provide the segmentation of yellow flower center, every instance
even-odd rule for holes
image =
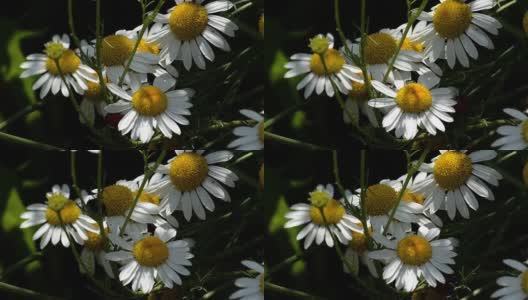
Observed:
[[[420,113],[427,110],[432,104],[432,96],[430,92],[426,87],[421,84],[417,83],[411,83],[407,84],[397,92],[396,98],[396,102],[401,109],[405,112],[412,113]]]
[[[327,203],[323,208],[324,218],[319,207],[312,206],[310,209],[310,217],[312,221],[316,224],[321,225],[325,225],[324,221],[326,218],[327,224],[338,224],[341,220],[345,214],[345,209],[338,201],[334,199],[330,199]]]
[[[332,199],[329,194],[324,191],[320,191],[316,190],[314,191],[309,193],[309,200],[313,206],[318,207],[322,207],[326,206],[328,202]]]
[[[183,40],[185,41],[194,39],[204,31],[208,23],[208,14],[206,9],[202,6],[198,4],[190,2],[185,2],[180,4],[179,4],[174,8],[169,17],[169,24],[171,30],[179,40]]]
[[[371,65],[388,63],[396,51],[398,46],[394,38],[388,34],[379,32],[369,35],[365,44],[364,50],[365,60],[367,64]]]
[[[161,265],[166,262],[169,256],[169,252],[168,248],[164,242],[157,237],[151,236],[142,239],[135,243],[132,251],[135,258],[138,263],[143,266],[152,267],[156,267]]]
[[[148,193],[144,191],[143,191],[139,197],[138,200],[140,202],[150,203],[152,204],[159,205],[160,203],[160,197],[157,195],[152,193]],[[133,193],[133,197],[134,199],[137,194],[138,193]]]
[[[528,162],[526,163],[525,164],[523,168],[522,174],[523,176],[523,180],[525,185],[528,186]]]
[[[439,5],[436,9],[433,16],[433,22],[436,32],[442,37],[448,39],[453,39],[462,35],[467,29],[471,23],[472,15],[471,7],[467,4],[458,0],[447,0]]]
[[[528,120],[527,120],[522,123],[522,125],[521,134],[525,142],[528,142]]]
[[[86,82],[88,88],[84,92],[84,97],[88,100],[93,102],[97,102],[103,100],[103,92],[100,84],[95,82],[87,81]],[[105,83],[107,83],[109,79],[105,78]]]
[[[432,248],[429,242],[424,238],[420,236],[416,235],[411,235],[404,238],[398,242],[397,249],[397,254],[401,261],[405,264],[410,265],[419,266],[424,264],[430,260],[432,256]]]
[[[528,271],[524,271],[521,277],[521,284],[522,290],[526,293],[528,293]]]
[[[72,224],[78,219],[81,214],[81,210],[80,209],[75,202],[71,200],[67,200],[67,201],[59,212],[58,212],[49,207],[46,209],[45,216],[48,223],[52,225],[61,225],[60,219],[61,219],[62,219],[63,224]],[[60,218],[58,214],[59,214],[60,212]]]
[[[353,231],[351,231],[352,239],[349,243],[349,247],[353,250],[358,253],[361,253],[367,250],[368,246],[366,237],[364,233]],[[359,223],[355,225],[357,225],[363,229],[362,224]],[[371,233],[373,228],[369,228],[369,233]]]
[[[401,48],[402,50],[413,51],[421,53],[424,51],[424,47],[422,43],[412,42],[409,38],[405,38]]]
[[[345,63],[345,59],[337,50],[333,49],[328,49],[323,53],[324,61],[326,68],[327,72],[325,72],[325,68],[321,59],[320,55],[316,53],[313,54],[310,61],[310,67],[311,71],[319,76],[322,76],[339,72],[342,68]]]
[[[106,37],[102,40],[101,47],[101,60],[104,65],[107,66],[123,65],[127,60],[131,54],[133,50],[134,46],[134,42],[127,37],[120,35],[111,35]]]
[[[81,63],[80,59],[73,50],[67,49],[63,53],[58,60],[58,63],[63,74],[63,75],[67,75],[72,74],[78,69]],[[60,76],[59,68],[57,66],[56,62],[52,59],[49,56],[46,60],[46,70],[51,74],[55,76]]]
[[[368,96],[368,91],[364,83],[357,82],[353,81],[351,81],[352,89],[349,93],[349,98],[353,100],[360,101],[364,101],[368,100],[369,94]],[[356,74],[364,78],[361,72]],[[369,75],[370,80],[372,80],[371,76]]]
[[[412,202],[417,203],[423,205],[425,198],[422,194],[410,192],[409,190],[405,190],[404,194],[402,196],[402,200],[408,202]]]
[[[145,53],[149,53],[157,55],[160,53],[160,46],[156,44],[146,42],[144,39],[142,39],[139,44],[137,50],[137,52]]]
[[[163,112],[167,109],[168,102],[167,97],[158,87],[154,86],[143,86],[134,93],[132,97],[132,105],[134,109],[139,115],[146,116],[156,116]]]
[[[367,187],[364,204],[366,213],[371,216],[377,216],[384,215],[390,212],[396,203],[397,197],[397,192],[391,187],[387,185],[383,184],[378,184]]]
[[[208,174],[208,164],[205,158],[196,153],[183,153],[175,157],[170,166],[169,175],[174,186],[180,191],[192,191],[199,187],[206,178]]]
[[[464,153],[453,151],[448,151],[438,157],[434,163],[433,172],[436,181],[440,187],[446,190],[453,190],[464,184],[470,177],[473,169],[471,159]]]
[[[102,250],[104,246],[105,242],[105,241],[102,236],[98,233],[90,232],[91,231],[86,231],[86,233],[88,237],[88,239],[84,241],[84,246],[90,250],[94,252],[97,252]],[[96,228],[100,229],[99,228],[98,224],[94,223],[95,224],[91,224]],[[105,232],[109,234],[109,229],[105,227]]]
[[[265,174],[264,171],[264,163],[262,163],[262,164],[259,171],[259,180],[262,187],[264,187]]]
[[[118,185],[112,185],[104,188],[102,192],[102,199],[106,209],[107,216],[115,216],[122,215],[129,209],[132,204],[133,200],[133,195],[132,191],[128,188],[124,186]]]

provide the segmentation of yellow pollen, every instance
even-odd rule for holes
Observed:
[[[405,112],[412,113],[420,113],[426,111],[432,104],[432,96],[430,92],[426,87],[421,84],[417,83],[411,83],[407,84],[397,92],[396,98],[396,102],[401,109]]]
[[[72,224],[78,219],[81,214],[81,210],[74,201],[68,200],[62,209],[58,212],[50,208],[46,208],[45,216],[48,223],[52,225],[59,225],[61,224],[60,220],[61,218],[64,224]],[[60,213],[60,218],[59,217],[58,213]]]
[[[170,14],[169,21],[170,28],[177,38],[184,41],[191,40],[201,34],[205,29],[208,23],[208,14],[206,9],[202,6],[198,4],[190,2],[184,2],[176,6]]]
[[[522,172],[524,184],[528,187],[528,161],[524,166]]]
[[[447,0],[439,5],[436,9],[433,16],[433,24],[437,33],[442,37],[448,39],[453,39],[462,35],[467,29],[471,23],[472,19],[472,14],[471,7],[467,4],[459,0]]]
[[[163,112],[167,109],[168,102],[167,97],[158,87],[152,86],[143,86],[134,93],[132,97],[132,105],[134,109],[139,115],[146,116],[156,116]]]
[[[264,187],[265,174],[264,171],[264,163],[262,163],[262,164],[259,171],[259,181],[261,185],[261,187]]]
[[[88,239],[84,241],[84,246],[90,250],[94,252],[97,252],[102,250],[104,246],[105,242],[102,236],[98,233],[90,232],[91,231],[86,231],[86,233],[88,237]],[[91,224],[95,227],[99,229],[99,228],[98,224],[94,223],[96,224]],[[105,227],[105,232],[109,234],[109,229]]]
[[[326,67],[328,72],[325,72],[325,68],[322,62],[319,54],[315,53],[312,56],[310,62],[310,67],[311,71],[319,76],[322,76],[330,74],[338,73],[342,68],[345,63],[345,59],[337,50],[333,49],[327,49],[323,54]]]
[[[365,58],[366,63],[370,65],[381,64],[388,63],[396,51],[398,46],[394,38],[388,34],[384,33],[375,33],[368,36],[366,41],[364,50]]]
[[[527,141],[528,143],[528,120],[527,120],[523,122],[522,125],[521,133],[522,137],[526,143]]]
[[[324,219],[319,207],[312,206],[310,209],[310,217],[312,221],[316,224],[321,225],[325,224],[324,220],[325,218],[328,224],[338,224],[341,220],[345,214],[345,209],[338,201],[334,199],[330,199],[327,203],[323,208]]]
[[[397,192],[391,187],[385,184],[377,184],[371,186],[367,188],[365,198],[365,210],[369,216],[377,216],[384,215],[390,212],[396,203],[397,197]]]
[[[524,271],[521,277],[521,286],[524,293],[528,293],[528,271]]]
[[[72,74],[78,69],[81,63],[80,59],[73,50],[67,49],[69,50],[65,50],[58,60],[59,65],[63,75],[67,75]],[[52,59],[48,57],[46,60],[46,70],[51,74],[55,76],[60,76],[59,68],[57,68],[56,62]]]
[[[149,53],[157,55],[160,53],[160,49],[159,45],[151,43],[146,42],[143,38],[139,43],[138,47],[137,52],[145,53]]]
[[[169,172],[169,176],[174,186],[180,191],[192,191],[199,187],[206,178],[208,174],[208,164],[205,158],[196,153],[183,153],[174,158],[174,159],[171,163]]]
[[[102,40],[101,47],[101,60],[104,65],[107,66],[123,65],[127,60],[133,51],[134,43],[132,40],[127,37],[120,35],[111,35],[106,37]]]
[[[438,157],[434,163],[433,174],[436,181],[440,187],[446,190],[453,190],[464,184],[470,177],[473,169],[471,159],[466,154],[455,151],[448,151]]]
[[[422,194],[410,192],[409,190],[405,190],[404,194],[402,196],[402,200],[408,202],[412,202],[417,203],[423,205],[425,198]]]
[[[169,252],[168,248],[164,242],[160,239],[154,236],[150,236],[142,239],[135,243],[132,251],[135,258],[138,263],[143,266],[152,267],[156,267],[166,262],[166,261],[169,256]]]
[[[416,235],[411,235],[404,238],[398,242],[397,249],[397,254],[401,261],[405,264],[410,265],[419,266],[424,264],[430,260],[432,256],[432,248],[429,242],[424,238],[420,236]]]
[[[102,192],[102,199],[105,206],[107,215],[112,216],[122,215],[129,209],[132,204],[133,200],[133,195],[132,191],[128,188],[124,186],[118,185],[112,185],[104,188]]]
[[[405,38],[401,48],[402,50],[413,51],[421,53],[424,51],[424,47],[422,43],[412,42],[409,38]]]
[[[160,198],[159,196],[155,194],[149,193],[143,191],[139,197],[138,201],[140,202],[149,203],[157,205],[161,204],[160,203]],[[138,193],[133,193],[133,197],[134,199],[137,194]]]

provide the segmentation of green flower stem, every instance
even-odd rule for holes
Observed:
[[[385,226],[384,227],[383,234],[384,236],[387,232],[389,227],[393,219],[399,205],[405,192],[409,182],[412,177],[418,170],[425,160],[426,157],[429,152],[431,147],[427,146],[425,150],[422,153],[417,163],[411,166],[408,170],[408,172],[406,178],[400,191],[399,192],[396,203],[389,216],[389,218]]]
[[[345,189],[342,183],[339,173],[339,165],[337,149],[332,151],[333,171],[335,182],[342,197],[345,198]],[[350,206],[347,200],[345,199],[344,203],[347,208],[351,209],[353,207],[348,207]]]
[[[287,258],[278,264],[266,271],[266,275],[270,275],[280,270],[285,267],[295,263],[300,260],[304,257],[306,253],[302,253],[304,254],[296,254],[292,256]]]
[[[351,50],[346,41],[347,41],[346,37],[342,28],[341,22],[340,11],[340,5],[339,0],[334,0],[334,17],[336,25],[336,29],[343,45],[344,46],[346,55],[353,60],[356,65],[361,65],[360,63],[353,54]]]
[[[374,92],[373,92],[368,71],[367,64],[365,60],[365,55],[364,50],[366,42],[368,37],[366,25],[367,24],[366,11],[366,0],[361,0],[361,31],[360,52],[360,56],[361,62],[360,66],[362,70],[364,82],[370,99],[374,98]]]
[[[96,0],[96,48],[95,46],[96,54],[96,71],[99,79],[99,83],[101,87],[101,91],[103,92],[104,99],[107,103],[109,98],[108,95],[108,91],[106,87],[106,82],[105,78],[102,73],[101,52],[102,35],[101,30],[102,26],[101,21],[101,5],[100,0]]]
[[[1,278],[5,278],[15,271],[27,265],[36,260],[40,260],[43,256],[41,252],[37,252],[22,259],[16,263],[7,267],[2,273],[0,277]]]
[[[265,293],[268,291],[279,294],[292,297],[299,299],[316,300],[326,300],[328,299],[322,297],[316,296],[300,291],[281,286],[279,285],[273,284],[269,282],[265,282]]]
[[[514,121],[510,120],[499,120],[489,121],[484,119],[480,119],[479,122],[473,125],[467,126],[466,129],[467,131],[479,129],[492,129],[502,125],[516,125]]]
[[[366,188],[367,190],[366,183],[366,150],[362,149],[360,153],[360,184],[361,188],[360,195],[360,209],[361,211],[360,218],[363,228],[363,232],[365,236],[369,250],[373,248],[373,244],[368,227],[367,219],[367,215],[365,209],[365,202]]]
[[[19,119],[32,112],[39,109],[44,106],[44,102],[37,102],[37,103],[30,105],[27,106],[10,117],[1,123],[0,124],[0,130],[2,130],[8,126],[15,122]]]
[[[268,128],[293,112],[299,109],[305,105],[309,102],[311,98],[310,98],[306,100],[306,101],[290,107],[284,110],[273,117],[269,119],[264,122],[264,129]]]
[[[153,21],[156,16],[164,3],[164,0],[159,0],[155,8],[154,9],[147,18],[144,19],[142,28],[141,29],[138,36],[137,35],[136,41],[134,47],[126,64],[123,72],[120,77],[118,82],[118,86],[121,86],[123,84],[125,77],[128,72],[133,59],[135,54],[136,53],[143,36],[146,30],[150,25]],[[99,3],[100,0],[98,0]]]
[[[81,191],[78,184],[76,172],[76,152],[74,151],[70,151],[70,173],[72,180],[72,185],[76,193],[80,200],[81,204],[81,205],[84,209],[85,205],[84,200],[83,200],[81,195]]]
[[[0,282],[0,290],[10,294],[18,295],[19,296],[32,299],[45,300],[63,300],[63,298],[61,298],[53,296],[46,295],[35,291],[20,287],[9,284],[8,283]]]
[[[147,165],[148,161],[146,155],[144,155],[144,164],[145,174],[143,179],[137,192],[136,193],[133,203],[130,208],[123,225],[119,233],[119,236],[123,236],[124,233],[133,212],[143,191],[147,181],[150,179],[157,169],[161,162],[164,158],[166,154],[167,150],[164,148],[161,152],[156,161],[154,165],[149,169]]]
[[[410,5],[408,5],[408,22],[401,38],[400,39],[398,46],[395,53],[390,62],[387,70],[383,78],[382,82],[386,82],[387,79],[393,67],[397,57],[400,52],[405,40],[408,33],[410,29],[416,20],[424,9],[428,2],[428,0],[422,0],[422,1],[420,5],[417,10],[413,13],[412,13]],[[366,0],[362,0],[363,2]],[[406,3],[410,4],[409,2]]]
[[[0,132],[0,140],[3,140],[8,142],[12,144],[17,144],[25,146],[42,150],[54,150],[65,151],[65,149],[51,145],[39,142],[24,138],[9,134],[8,133]]]
[[[333,151],[333,149],[322,146],[317,145],[304,142],[286,137],[275,134],[269,132],[265,132],[265,141],[266,139],[274,141],[294,147],[300,148],[313,151]]]
[[[75,27],[73,19],[73,7],[72,0],[68,0],[68,5],[67,3],[68,11],[68,22],[70,30],[71,35],[76,47],[78,48],[81,55],[82,60],[88,62],[89,60],[86,54],[82,51],[81,46],[80,40],[77,34],[76,33]]]
[[[253,4],[252,2],[248,2],[243,5],[235,9],[235,11],[231,12],[228,16],[228,18],[230,18],[234,16],[251,7]]]

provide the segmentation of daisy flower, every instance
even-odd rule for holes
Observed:
[[[220,151],[214,152],[204,155],[205,150],[175,150],[176,156],[169,160],[167,165],[161,165],[156,172],[166,175],[155,184],[147,190],[158,193],[162,198],[161,208],[169,215],[177,209],[182,209],[186,220],[189,221],[194,213],[198,218],[203,220],[207,217],[204,208],[210,211],[214,211],[215,206],[210,194],[216,198],[229,202],[230,198],[229,193],[219,182],[233,188],[238,178],[236,174],[228,169],[214,165],[219,163],[226,162],[232,159],[234,155],[229,151]]]
[[[351,83],[352,89],[348,92],[348,96],[345,102],[346,109],[350,112],[353,117],[355,122],[358,122],[359,118],[359,111],[368,118],[370,124],[374,127],[379,127],[379,123],[373,108],[368,105],[368,97],[369,99],[368,91],[364,83],[365,82],[358,82],[352,81]],[[343,118],[344,122],[348,124],[351,123],[348,113],[344,109],[343,114]],[[362,75],[359,76],[363,77]]]
[[[398,290],[403,289],[408,292],[413,291],[416,287],[420,278],[424,278],[430,287],[436,287],[437,282],[445,283],[445,278],[443,274],[450,274],[455,273],[448,264],[455,264],[453,258],[457,255],[453,250],[456,243],[450,239],[436,239],[441,231],[436,228],[429,229],[425,227],[419,227],[418,234],[410,233],[395,236],[395,239],[390,240],[379,234],[373,235],[377,242],[388,248],[382,250],[372,251],[369,256],[373,259],[380,260],[388,262],[383,271],[383,279],[389,284],[393,282]]]
[[[179,125],[188,125],[189,121],[183,115],[190,115],[189,108],[193,106],[189,101],[194,94],[193,90],[189,89],[175,90],[171,90],[176,81],[169,75],[163,75],[154,79],[153,85],[146,84],[140,85],[134,80],[131,81],[131,90],[128,92],[112,83],[107,84],[108,89],[120,98],[118,102],[110,104],[104,108],[107,113],[120,113],[125,115],[118,123],[118,130],[124,135],[130,133],[132,139],[147,143],[153,136],[156,128],[160,130],[163,135],[168,138],[172,137],[173,133],[179,135],[182,133]]]
[[[380,232],[386,230],[391,233],[396,231],[401,232],[406,232],[411,230],[411,223],[418,223],[424,208],[422,205],[412,201],[405,201],[403,196],[397,207],[395,208],[402,185],[400,181],[383,180],[378,184],[372,185],[367,188],[365,192],[364,207],[365,212],[375,232]],[[357,207],[361,207],[361,202],[360,195],[361,191],[359,188],[354,194],[347,190],[345,196],[346,201]],[[388,229],[384,229],[394,209],[396,209],[393,219],[390,224]],[[407,191],[408,196],[405,198],[415,196]]]
[[[528,298],[528,270],[527,266],[523,263],[512,259],[504,259],[503,263],[521,273],[515,277],[511,276],[504,276],[497,279],[497,284],[501,286],[501,288],[493,293],[490,298],[497,298],[505,300],[522,300]]]
[[[144,48],[149,49],[147,46],[140,48],[132,55],[135,43],[135,41],[130,38],[126,31],[119,31],[112,35],[107,36],[101,40],[101,49],[100,53],[101,57],[101,62],[111,83],[118,83],[125,70],[125,67],[130,59],[132,59],[129,69],[139,74],[153,73],[156,71],[160,57],[157,55],[148,51],[143,51]],[[131,79],[128,72],[125,77],[127,82]],[[90,53],[95,55],[95,51],[89,51]]]
[[[235,150],[242,150],[249,151],[260,150],[264,148],[264,116],[254,111],[246,109],[243,109],[239,111],[241,114],[257,123],[254,127],[242,126],[238,127],[234,129],[233,134],[240,137],[232,141],[228,146],[228,148],[235,148]]]
[[[491,144],[492,147],[500,147],[499,150],[524,150],[528,145],[528,123],[527,121],[528,117],[522,112],[511,108],[507,108],[503,110],[503,111],[517,120],[521,121],[519,125],[515,126],[507,125],[501,126],[496,130],[498,134],[503,135],[503,136]]]
[[[463,0],[441,0],[439,5],[433,7],[431,12],[422,12],[418,19],[424,21],[431,22],[417,36],[417,40],[424,43],[426,56],[430,58],[431,61],[435,61],[440,58],[446,59],[450,68],[453,69],[457,61],[465,67],[470,65],[468,56],[474,59],[478,59],[478,52],[474,43],[489,49],[493,49],[494,45],[487,33],[482,30],[483,29],[489,33],[494,35],[498,35],[498,30],[502,27],[501,23],[494,18],[486,14],[478,13],[481,11],[491,9],[497,4],[497,0],[477,0],[467,3]]]
[[[425,128],[429,134],[436,135],[437,130],[446,131],[443,122],[453,122],[453,118],[448,114],[456,112],[453,106],[457,104],[454,99],[457,91],[453,88],[435,88],[439,82],[439,78],[430,72],[420,76],[417,82],[409,82],[405,84],[396,81],[396,90],[390,88],[379,81],[372,81],[372,86],[386,97],[372,99],[368,102],[371,107],[382,108],[389,110],[387,114],[383,117],[382,126],[389,132],[395,129],[395,134],[398,138],[403,137],[407,140],[413,139],[418,134],[418,128]]]
[[[474,193],[489,200],[494,200],[494,195],[486,183],[496,186],[498,186],[498,182],[503,176],[495,170],[479,163],[494,159],[498,154],[492,150],[484,150],[476,151],[470,154],[465,151],[452,151],[442,150],[440,155],[434,158],[430,164],[422,164],[419,170],[429,173],[426,179],[425,179],[418,184],[417,188],[426,198],[424,206],[429,210],[434,213],[444,205],[451,220],[454,219],[457,211],[465,218],[469,218],[469,213],[468,206],[475,211],[478,209],[479,205]]]
[[[419,172],[414,178],[410,178],[406,189],[402,197],[402,201],[408,202],[412,202],[423,207],[425,201],[425,197],[419,190],[420,186],[420,182],[427,178],[427,173]],[[443,221],[434,213],[429,210],[424,208],[422,212],[423,216],[420,216],[417,221],[418,225],[426,227],[443,227]],[[403,187],[403,184],[408,174],[405,174],[396,180],[401,183],[401,187]],[[445,209],[442,206],[441,209]]]
[[[290,70],[283,77],[290,78],[300,75],[307,74],[297,85],[297,91],[305,88],[304,97],[307,98],[315,91],[317,95],[321,95],[324,91],[330,97],[334,96],[335,92],[331,82],[333,81],[341,93],[346,94],[352,89],[350,82],[355,81],[362,82],[361,76],[356,75],[361,73],[361,69],[346,62],[345,57],[337,50],[333,48],[334,42],[334,38],[329,32],[325,37],[321,34],[317,35],[314,39],[326,39],[328,42],[328,49],[323,53],[324,62],[326,66],[326,71],[321,58],[320,54],[316,53],[310,54],[300,53],[292,55],[290,61],[284,67]]]
[[[86,84],[87,88],[84,92],[83,97],[80,103],[80,109],[84,117],[80,113],[79,118],[81,124],[85,122],[85,117],[90,124],[93,124],[95,120],[95,115],[96,111],[102,117],[106,116],[105,108],[106,104],[104,100],[104,94],[101,86],[99,82],[95,82],[87,81]],[[105,77],[105,83],[107,83],[106,75],[103,72],[103,76]],[[97,74],[93,75],[97,77]]]
[[[81,273],[85,273],[87,271],[93,275],[95,271],[95,262],[102,266],[105,272],[110,278],[114,278],[114,276],[110,263],[105,256],[106,252],[104,251],[105,241],[99,230],[99,226],[95,223],[91,225],[97,229],[97,232],[92,232],[90,231],[86,232],[88,237],[84,242],[83,249],[81,252],[80,258],[83,264],[79,266]],[[104,221],[104,229],[106,233],[109,233],[109,229]]]
[[[216,58],[210,44],[225,51],[230,51],[229,45],[221,33],[233,38],[238,27],[233,21],[221,16],[215,14],[217,13],[227,11],[234,7],[233,3],[224,0],[218,1],[213,1],[204,5],[205,0],[188,1],[190,0],[175,0],[176,6],[172,7],[167,14],[158,14],[155,19],[155,22],[168,25],[156,33],[154,39],[158,42],[161,47],[160,56],[167,66],[177,59],[182,60],[185,68],[189,71],[192,66],[193,61],[201,69],[205,69],[206,63],[204,57],[211,62]]]
[[[69,97],[69,92],[68,87],[71,87],[77,93],[82,95],[87,88],[87,82],[97,82],[97,77],[94,77],[95,71],[83,63],[79,57],[73,50],[69,49],[70,41],[68,35],[64,34],[60,38],[59,35],[54,35],[51,41],[45,44],[46,50],[46,54],[32,54],[26,57],[26,61],[19,66],[24,70],[19,77],[24,78],[36,75],[40,75],[39,79],[34,83],[32,89],[36,90],[40,88],[40,99],[44,98],[50,91],[54,96],[60,91],[64,97]],[[59,69],[53,57],[58,57],[58,61]],[[63,81],[60,74],[62,71],[65,81]]]
[[[350,263],[354,267],[358,270],[360,259],[362,264],[366,266],[370,273],[373,277],[378,278],[378,273],[375,265],[373,260],[368,256],[370,252],[368,248],[367,240],[363,229],[361,232],[351,231],[352,239],[348,242],[348,247],[345,253],[345,257]],[[344,271],[349,274],[349,270],[345,263],[343,265]],[[372,229],[373,228],[369,227],[369,233],[372,234]],[[361,228],[362,228],[361,224],[356,224]]]
[[[334,243],[331,232],[332,232],[340,243],[347,244],[352,238],[350,230],[362,232],[361,228],[357,225],[361,221],[352,215],[347,213],[345,208],[340,201],[334,199],[334,188],[330,183],[325,186],[319,184],[314,191],[309,194],[309,200],[313,203],[320,201],[327,202],[323,207],[324,218],[319,207],[312,204],[298,203],[290,207],[291,211],[284,216],[288,221],[283,227],[288,228],[295,227],[301,225],[305,225],[303,229],[297,234],[297,241],[305,238],[304,243],[305,250],[311,245],[314,240],[317,245],[321,245],[324,241],[328,247],[333,247]]]
[[[173,288],[174,284],[178,285],[182,285],[182,281],[179,275],[188,276],[190,273],[186,266],[191,266],[190,260],[193,256],[190,252],[190,248],[187,242],[183,240],[173,240],[176,236],[176,230],[172,229],[165,229],[157,227],[155,231],[154,235],[146,234],[138,237],[132,241],[120,243],[122,250],[105,254],[108,260],[122,263],[124,265],[120,269],[119,279],[125,285],[131,284],[132,291],[136,291],[140,290],[144,293],[149,293],[153,288],[156,280],[161,280],[166,288]]]
[[[264,283],[265,271],[264,266],[256,262],[248,260],[243,260],[241,263],[248,268],[258,273],[258,275],[254,278],[245,277],[239,278],[235,281],[235,285],[240,288],[239,290],[234,293],[230,295],[229,299],[252,300],[264,300]]]
[[[43,224],[33,235],[33,241],[41,238],[40,243],[41,250],[50,242],[55,246],[60,242],[65,247],[69,247],[70,243],[68,235],[78,244],[83,245],[88,238],[87,232],[98,232],[97,228],[92,225],[97,222],[90,217],[84,214],[75,201],[69,199],[70,195],[70,188],[66,185],[54,185],[51,192],[46,193],[47,204],[32,204],[27,207],[27,211],[22,214],[21,218],[26,220],[20,226],[21,229]],[[63,224],[61,225],[61,219]]]

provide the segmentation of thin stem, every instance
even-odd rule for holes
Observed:
[[[410,29],[418,17],[424,9],[428,2],[428,0],[422,0],[422,1],[419,7],[416,12],[409,17],[408,22],[401,38],[400,39],[399,43],[394,55],[391,60],[389,64],[386,72],[383,78],[382,82],[386,82],[387,79],[391,71],[405,41],[407,35]],[[409,5],[408,10],[408,15],[412,14],[411,13],[411,9]],[[364,1],[366,0],[361,0]]]
[[[8,277],[11,273],[19,269],[20,268],[25,266],[36,260],[38,260],[42,258],[44,256],[40,253],[35,253],[31,255],[22,259],[16,263],[7,267],[3,272],[0,277],[4,278]]]
[[[371,84],[366,61],[365,60],[365,55],[364,51],[368,36],[367,32],[366,7],[366,0],[361,0],[361,29],[360,52],[360,56],[361,62],[360,66],[362,70],[365,87],[367,90],[369,98],[373,98],[373,92],[371,88]]]
[[[8,126],[15,122],[19,119],[32,112],[39,109],[39,108],[43,107],[44,103],[45,102],[37,102],[37,103],[30,105],[27,106],[10,117],[1,123],[0,124],[0,130],[2,130]]]
[[[366,183],[366,150],[362,149],[360,153],[360,184],[361,188],[360,193],[360,203],[361,217],[360,219],[362,223],[363,228],[363,232],[365,236],[369,249],[372,249],[372,241],[367,221],[367,217],[365,207],[365,202],[366,188],[367,190]]]
[[[416,171],[418,171],[419,167],[421,166],[430,150],[430,146],[427,146],[425,150],[422,153],[417,163],[411,166],[408,170],[408,172],[406,178],[400,191],[399,192],[398,197],[396,203],[389,216],[389,218],[385,226],[384,225],[383,235],[385,235],[388,231],[390,225],[398,208],[410,180]]]
[[[333,166],[333,170],[335,181],[336,184],[340,193],[344,198],[345,196],[345,190],[340,178],[339,172],[338,159],[338,154],[336,150],[333,150],[332,152]]]
[[[65,151],[65,149],[51,145],[39,142],[24,138],[9,134],[8,133],[0,132],[0,140],[4,140],[10,143],[17,144],[25,146],[42,150],[54,150]]]
[[[33,299],[46,300],[63,300],[63,298],[61,298],[53,296],[46,295],[35,291],[20,287],[9,284],[8,283],[0,282],[0,290],[5,292],[8,293],[24,297]]]
[[[269,282],[265,282],[265,291],[271,291],[275,293],[293,297],[299,299],[320,300],[328,300],[325,298],[311,295],[307,293],[300,291],[281,286],[279,285],[273,284]]]
[[[265,132],[265,139],[267,139],[272,140],[277,142],[295,147],[313,151],[332,151],[333,149],[317,145],[304,142],[286,137],[275,134],[269,132]]]
[[[147,181],[148,181],[155,172],[166,154],[166,149],[163,149],[160,154],[156,161],[154,166],[149,169],[147,169],[147,160],[145,155],[145,169],[146,171],[143,179],[138,190],[135,195],[133,203],[129,210],[125,220],[123,226],[120,231],[119,235],[121,236],[123,235],[132,215],[133,212],[142,193]]]
[[[72,180],[72,185],[77,195],[81,200],[81,204],[84,209],[85,202],[84,204],[84,199],[82,199],[81,191],[78,184],[76,173],[76,160],[75,155],[76,157],[76,152],[74,151],[70,151],[70,173]]]
[[[146,30],[150,25],[158,13],[164,3],[164,0],[159,0],[155,8],[152,12],[144,21],[141,29],[136,39],[136,41],[134,47],[126,64],[124,70],[119,79],[118,84],[120,87],[123,83],[126,75],[127,74],[134,57],[137,50],[144,34]]]
[[[68,10],[68,22],[70,30],[71,35],[76,47],[79,49],[83,61],[89,61],[87,55],[82,50],[80,40],[77,35],[76,32],[73,19],[73,7],[72,0],[68,0],[67,6]]]
[[[105,101],[108,100],[108,97],[106,85],[106,80],[102,73],[101,52],[102,39],[101,26],[102,28],[101,19],[101,5],[100,0],[96,0],[96,48],[96,71],[98,75],[99,81],[100,86],[101,84],[101,90],[103,93]]]

